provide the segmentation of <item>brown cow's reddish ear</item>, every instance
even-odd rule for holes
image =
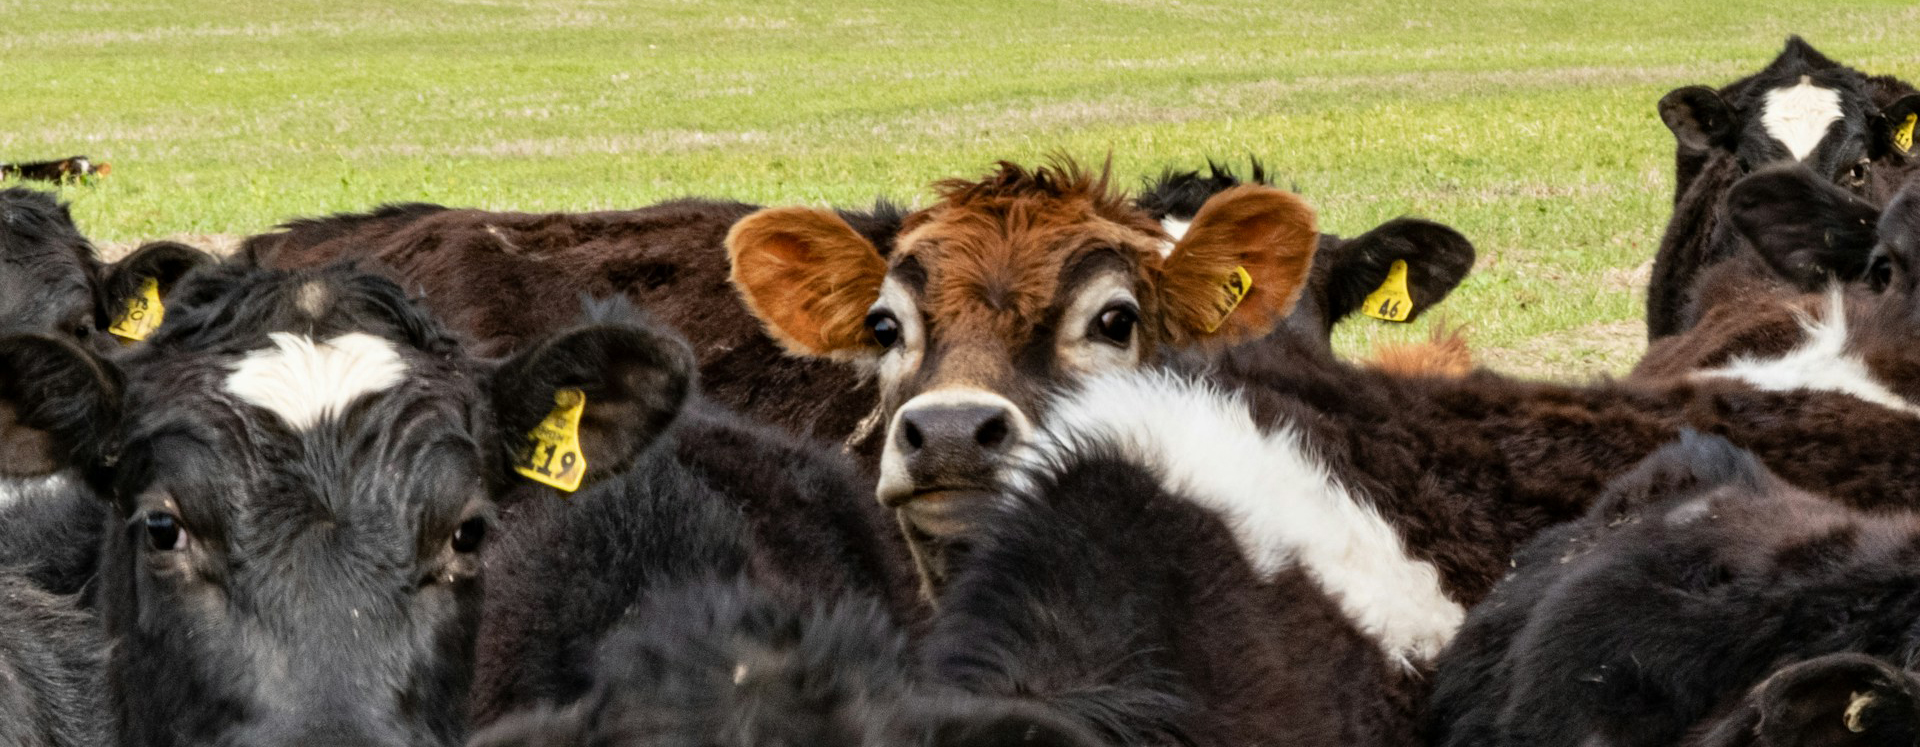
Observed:
[[[1292,311],[1309,273],[1319,238],[1314,211],[1296,195],[1264,185],[1243,185],[1219,193],[1207,201],[1161,266],[1158,290],[1171,341],[1176,343],[1233,344],[1264,336]]]
[[[736,223],[725,239],[732,264],[731,279],[750,309],[761,319],[771,336],[793,354],[816,357],[847,357],[877,350],[864,326],[869,307],[877,300],[887,267],[878,250],[834,212],[806,208],[790,207],[760,210]]]

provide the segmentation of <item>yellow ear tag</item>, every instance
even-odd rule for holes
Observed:
[[[1236,266],[1223,282],[1221,288],[1223,296],[1217,306],[1219,312],[1213,323],[1205,330],[1210,333],[1217,330],[1252,290],[1253,284],[1250,274],[1242,267]]]
[[[1386,278],[1383,283],[1364,300],[1361,309],[1366,315],[1391,322],[1406,322],[1410,316],[1414,305],[1407,288],[1407,266],[1405,260],[1395,260],[1391,265]]]
[[[1896,131],[1894,137],[1894,144],[1903,154],[1911,151],[1913,143],[1913,136],[1916,125],[1920,120],[1920,113],[1910,113]]]
[[[566,388],[555,391],[555,408],[527,434],[528,444],[516,454],[514,467],[517,472],[531,480],[569,492],[575,492],[580,486],[587,464],[579,439],[578,430],[586,399],[579,389]]]
[[[125,312],[107,331],[112,334],[129,341],[142,341],[161,325],[164,317],[164,307],[162,303],[157,278],[144,277],[139,292],[128,300]]]

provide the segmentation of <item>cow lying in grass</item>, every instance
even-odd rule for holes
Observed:
[[[1676,138],[1676,206],[1659,248],[1648,292],[1647,321],[1650,341],[1681,332],[1699,321],[1696,279],[1710,268],[1741,254],[1744,238],[1729,224],[1728,192],[1741,177],[1773,163],[1796,163],[1871,206],[1884,205],[1920,167],[1920,152],[1912,148],[1913,127],[1920,114],[1920,91],[1890,76],[1869,76],[1830,60],[1797,37],[1790,38],[1781,54],[1760,72],[1718,90],[1698,85],[1670,91],[1659,103],[1660,115]]]
[[[1920,519],[1911,510],[1868,514],[1792,487],[1724,440],[1690,435],[1621,478],[1581,521],[1544,533],[1520,553],[1516,571],[1475,612],[1440,662],[1433,707],[1434,731],[1440,745],[1684,745],[1688,747],[1905,746],[1920,744],[1920,680],[1908,669],[1920,647],[1913,623],[1920,614]]]

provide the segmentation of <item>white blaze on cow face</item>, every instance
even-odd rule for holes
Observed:
[[[1737,357],[1721,368],[1698,372],[1693,377],[1733,379],[1767,391],[1809,390],[1842,393],[1896,410],[1920,414],[1920,409],[1875,378],[1860,356],[1848,351],[1849,331],[1843,290],[1835,286],[1828,294],[1826,308],[1820,320],[1800,313],[1799,322],[1806,336],[1800,346],[1776,358]]]
[[[1410,555],[1397,531],[1370,503],[1357,496],[1316,458],[1300,433],[1290,425],[1263,432],[1240,397],[1205,384],[1158,372],[1131,372],[1098,377],[1055,403],[1035,448],[1041,465],[1063,461],[1046,455],[1050,449],[1072,449],[1077,444],[1113,444],[1130,457],[1157,471],[1169,491],[1215,513],[1232,529],[1246,561],[1268,580],[1287,567],[1300,566],[1339,604],[1352,622],[1401,663],[1430,660],[1448,643],[1464,619],[1465,609],[1446,595],[1437,568]]]
[[[1816,85],[1806,76],[1802,76],[1797,85],[1775,89],[1766,93],[1761,121],[1768,135],[1780,142],[1790,151],[1795,160],[1804,160],[1813,153],[1827,133],[1832,123],[1843,118],[1838,91]]]
[[[295,430],[307,431],[324,418],[338,413],[363,396],[387,390],[402,381],[409,368],[389,340],[357,331],[317,343],[306,336],[287,333],[271,333],[272,347],[249,352],[234,367],[226,382],[226,390],[246,401],[276,414]]]

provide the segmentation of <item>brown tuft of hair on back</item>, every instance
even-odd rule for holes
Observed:
[[[1442,322],[1431,327],[1429,339],[1423,342],[1384,342],[1375,345],[1369,364],[1374,369],[1396,376],[1458,378],[1474,371],[1475,363],[1462,326],[1449,326]]]

